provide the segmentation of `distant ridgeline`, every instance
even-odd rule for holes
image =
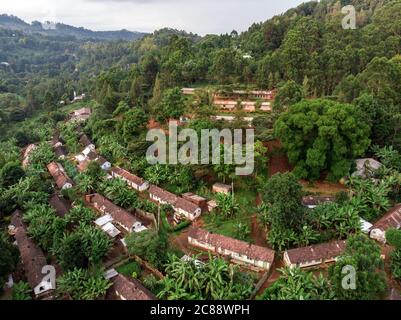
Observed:
[[[83,28],[74,27],[66,24],[49,22],[41,24],[41,22],[35,21],[29,24],[17,17],[3,14],[4,15],[0,15],[0,28],[22,31],[26,33],[38,33],[46,35],[69,37],[74,37],[78,39],[107,40],[123,40],[130,41],[140,39],[144,37],[147,33],[133,32],[127,30],[113,31],[94,31]]]

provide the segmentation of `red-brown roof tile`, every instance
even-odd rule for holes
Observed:
[[[274,262],[275,252],[271,249],[251,244],[245,242],[221,235],[211,233],[203,229],[192,228],[188,236],[201,242],[209,244],[215,247],[231,251],[239,254],[244,255],[251,259],[267,262],[271,264]]]
[[[306,247],[289,250],[287,252],[291,264],[302,264],[309,263],[313,261],[327,260],[329,259],[336,258],[341,255],[344,251],[346,247],[345,241],[334,241],[332,242]]]
[[[137,185],[138,186],[142,186],[145,182],[145,180],[123,169],[118,167],[115,167],[111,169],[111,172],[118,176],[119,176]]]
[[[375,224],[374,225],[372,229],[379,229],[383,231],[387,231],[387,230],[392,228],[396,229],[400,229],[401,227],[401,205],[397,205],[397,206],[393,208],[382,218]]]
[[[45,256],[42,251],[31,238],[27,234],[26,226],[22,219],[22,214],[20,211],[16,211],[12,217],[12,225],[16,228],[15,233],[15,237],[20,253],[22,263],[27,279],[29,285],[33,289],[39,284],[40,284],[44,276],[42,273],[42,268],[47,265],[47,261]]]

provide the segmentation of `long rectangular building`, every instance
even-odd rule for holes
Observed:
[[[151,300],[156,300],[156,297],[137,280],[133,279],[131,280],[120,274],[112,279],[113,285],[112,289],[120,300],[132,301],[139,300],[144,300],[142,301]]]
[[[305,268],[318,266],[325,263],[330,263],[335,262],[340,255],[344,252],[346,245],[345,241],[334,241],[332,242],[316,245],[300,248],[289,250],[284,253],[284,261],[287,266],[294,268],[296,267]]]
[[[203,229],[193,228],[190,232],[188,238],[189,244],[195,247],[230,258],[235,262],[249,265],[269,271],[275,259],[275,251],[268,248],[258,246],[221,235],[211,233]]]
[[[162,205],[171,205],[175,212],[175,218],[177,222],[183,218],[188,220],[193,221],[200,217],[202,213],[202,209],[197,205],[181,197],[177,197],[176,195],[165,190],[157,186],[151,185],[149,189],[149,195],[150,199]]]
[[[63,190],[66,189],[72,188],[74,183],[73,182],[68,176],[63,167],[60,163],[52,162],[47,166],[48,170],[52,176],[58,188]]]
[[[119,178],[126,182],[130,187],[140,192],[142,192],[146,191],[149,187],[149,183],[147,182],[143,179],[121,168],[117,167],[113,167],[110,171],[111,176],[114,178]]]
[[[134,232],[140,232],[147,228],[142,225],[142,222],[137,219],[134,215],[116,205],[106,198],[99,194],[93,194],[91,195],[87,195],[85,199],[90,204],[97,210],[105,215],[109,214],[113,218],[115,223],[119,225],[129,233]]]
[[[14,235],[20,254],[22,263],[29,286],[33,289],[35,294],[37,297],[45,293],[54,289],[51,283],[43,281],[45,274],[42,273],[44,267],[48,265],[46,257],[41,249],[28,235],[26,226],[23,220],[21,211],[15,211],[11,219],[11,225],[9,226],[10,234]]]

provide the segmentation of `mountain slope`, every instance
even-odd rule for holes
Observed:
[[[109,40],[122,40],[131,41],[140,39],[147,35],[146,33],[136,32],[132,32],[124,29],[119,31],[93,31],[88,29],[76,27],[60,23],[53,24],[55,23],[42,24],[41,22],[35,21],[29,24],[17,17],[3,14],[4,15],[0,15],[0,28],[11,30],[21,31],[25,33],[38,33],[43,35],[47,35],[65,37],[75,37],[76,39]]]

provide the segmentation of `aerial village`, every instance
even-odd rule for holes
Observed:
[[[101,297],[112,300],[155,300],[163,297],[157,289],[158,283],[168,276],[171,269],[163,269],[154,261],[146,261],[146,255],[139,251],[160,250],[157,246],[151,245],[138,251],[130,248],[137,245],[134,241],[145,242],[151,240],[139,236],[149,233],[154,238],[161,229],[167,232],[168,245],[181,265],[186,264],[200,270],[212,259],[217,258],[221,259],[247,276],[247,289],[241,299],[256,299],[280,279],[280,271],[284,268],[326,273],[346,250],[347,232],[339,236],[328,236],[325,241],[306,241],[295,245],[279,247],[270,245],[267,237],[268,226],[260,222],[260,213],[263,209],[263,198],[244,187],[240,179],[235,182],[223,176],[209,178],[201,187],[174,192],[168,191],[160,184],[148,181],[144,176],[132,173],[130,169],[113,163],[101,154],[101,149],[83,129],[92,116],[93,109],[84,105],[89,101],[83,98],[84,102],[78,101],[82,108],[71,110],[76,104],[69,105],[70,112],[66,120],[54,130],[52,140],[48,142],[54,153],[54,161],[45,164],[53,182],[54,191],[47,203],[60,220],[70,216],[66,229],[72,230],[74,224],[80,223],[80,217],[72,217],[72,211],[89,210],[87,223],[104,234],[109,245],[100,260],[102,276],[108,284]],[[62,277],[64,271],[50,251],[46,252],[29,234],[28,227],[35,219],[25,217],[21,210],[16,210],[11,217],[8,231],[20,253],[21,263],[19,278],[25,279],[35,299],[77,299],[73,294],[60,295],[53,281],[43,273],[43,268],[49,265],[55,267],[57,279]],[[258,114],[271,113],[276,91],[250,91],[234,90],[230,92],[220,92],[213,96],[213,105],[220,111],[212,116],[215,121],[232,122],[237,120],[236,110],[241,109],[243,119],[251,128],[254,119]],[[390,249],[385,236],[388,230],[401,228],[401,205],[396,205],[380,218],[368,222],[360,216],[352,230],[358,230],[372,239],[381,247],[381,259],[388,262]],[[303,189],[302,206],[307,213],[319,207],[336,203],[340,195],[349,192],[345,184],[322,182],[312,185],[302,182]],[[264,155],[269,177],[292,170],[287,158],[277,150],[281,145],[275,141],[266,145],[269,156]],[[373,159],[356,159],[353,176],[370,180],[382,166],[381,162]],[[95,172],[95,176],[103,180],[104,187],[92,187],[97,181],[88,181],[85,186],[71,196],[71,191],[78,187],[74,177],[89,171]],[[33,143],[22,150],[22,161],[24,168],[29,168],[31,155],[40,147]],[[198,90],[191,88],[183,88],[180,93],[187,99],[192,100]],[[65,140],[69,133],[76,137],[74,150],[70,150]],[[188,112],[178,120],[183,127],[193,116]],[[387,294],[397,300],[397,290],[393,288]],[[125,199],[118,199],[118,194],[129,192]],[[148,128],[158,126],[157,122],[150,120]],[[10,288],[15,280],[10,276],[9,282]],[[137,205],[133,206],[130,202],[131,197]],[[398,289],[396,282],[390,282]],[[66,128],[71,131],[66,134]]]
[[[19,0],[3,0],[11,12],[0,14],[0,301],[80,301],[149,300],[142,305],[162,306],[164,301],[204,301],[212,305],[225,301],[267,307],[275,305],[253,301],[370,301],[401,300],[401,0],[347,0],[301,1],[294,7],[287,1],[279,1],[285,13],[267,1],[237,2],[162,1],[85,1],[85,6],[63,6],[60,1],[28,7]],[[64,22],[39,22],[45,11],[81,25],[72,27]],[[142,313],[134,304],[131,313]],[[103,30],[110,25],[114,31]]]

